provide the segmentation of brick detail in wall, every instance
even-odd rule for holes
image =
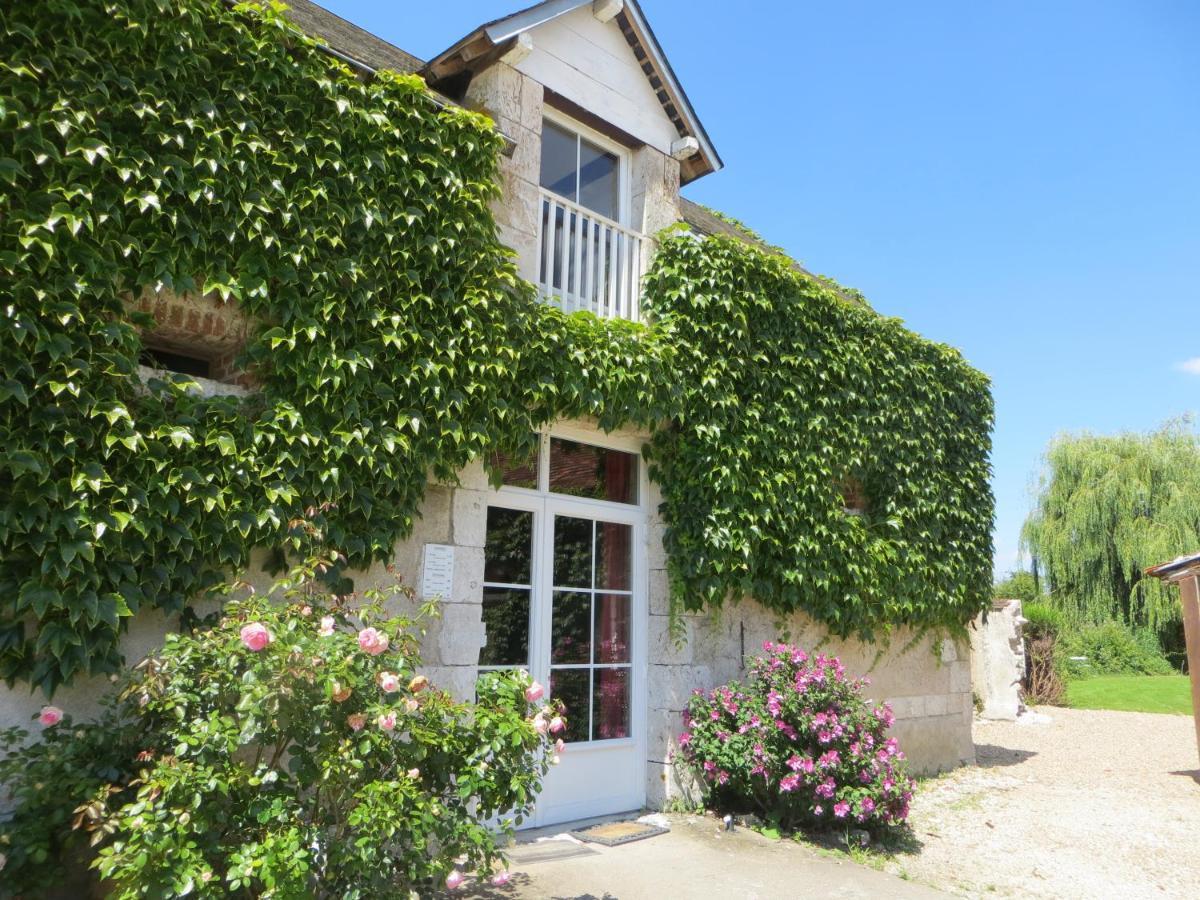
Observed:
[[[258,324],[231,301],[222,301],[217,295],[178,294],[168,291],[143,294],[139,299],[127,301],[127,308],[150,315],[156,324],[142,333],[144,346],[208,361],[212,380],[253,388],[258,385],[252,373],[242,371],[236,363],[245,346],[248,336]]]

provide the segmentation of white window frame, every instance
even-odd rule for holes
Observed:
[[[625,510],[645,510],[649,482],[646,464],[641,452],[646,440],[626,435],[611,435],[577,426],[557,425],[538,432],[537,471],[537,488],[529,488],[504,485],[494,490],[494,494],[544,498],[548,495],[568,497],[572,502],[587,505],[594,505],[599,512],[611,512]],[[638,456],[637,495],[639,500],[635,504],[589,498],[580,498],[554,494],[549,488],[550,444],[552,437],[596,447],[600,449],[622,451]]]
[[[600,132],[548,106],[543,110],[543,121],[547,120],[559,127],[586,139],[602,149],[615,155],[618,161],[618,217],[610,220],[625,228],[633,228],[630,222],[632,205],[631,199],[631,151],[623,145],[614,141]],[[579,145],[577,140],[576,168],[577,188],[580,167],[579,152]],[[539,132],[539,188],[555,194],[548,188],[540,187],[540,153],[542,136]],[[560,195],[554,194],[567,202],[586,209],[578,200],[573,201]],[[602,220],[607,220],[607,216],[588,209],[589,213]]]

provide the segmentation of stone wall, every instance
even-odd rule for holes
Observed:
[[[1014,720],[1025,710],[1020,693],[1025,671],[1025,658],[1022,627],[1025,622],[1020,600],[995,600],[991,611],[973,621],[971,633],[973,690],[981,705],[980,714],[984,719]]]
[[[669,594],[658,489],[651,483],[647,508],[648,619],[647,626],[647,803],[656,807],[689,787],[671,763],[683,709],[693,689],[707,689],[745,674],[745,660],[760,650],[763,641],[785,638],[804,648],[839,656],[852,675],[868,674],[872,680],[871,697],[891,703],[897,717],[893,730],[917,772],[934,772],[973,762],[971,672],[968,648],[948,642],[935,646],[928,638],[905,650],[912,637],[901,631],[886,650],[852,641],[827,641],[824,629],[801,614],[781,621],[750,599],[715,614],[687,614],[681,619],[687,640],[676,646],[669,633]],[[481,613],[486,513],[490,489],[482,464],[465,469],[457,485],[431,485],[412,536],[396,546],[395,569],[407,584],[418,586],[427,544],[447,544],[455,547],[454,585],[423,641],[423,671],[438,685],[464,700],[472,697],[479,651],[485,639]],[[123,644],[128,662],[135,662],[158,644],[169,623],[157,612],[136,617]],[[0,688],[0,726],[27,725],[45,700],[26,691]],[[93,713],[108,681],[92,678],[60,692],[54,702],[78,717]],[[382,565],[353,575],[359,590],[393,580]],[[271,580],[256,564],[247,579],[261,591]]]
[[[165,290],[157,292],[145,292],[136,300],[129,300],[126,305],[129,310],[149,314],[154,320],[154,326],[143,332],[143,344],[147,347],[181,354],[209,362],[211,380],[251,387],[255,385],[253,378],[237,368],[236,363],[252,331],[259,325],[233,301],[223,301],[214,294],[179,294]]]
[[[761,651],[763,641],[784,639],[807,650],[838,656],[852,675],[866,675],[872,680],[866,696],[891,704],[897,718],[890,733],[898,739],[914,773],[931,774],[975,762],[971,729],[973,713],[968,646],[948,641],[936,643],[927,637],[912,644],[912,634],[897,632],[886,649],[853,641],[830,640],[825,629],[801,613],[782,620],[750,599],[716,613],[685,615],[686,642],[676,646],[669,634],[669,602],[665,572],[652,570],[650,603],[649,736],[647,803],[657,808],[672,797],[695,797],[694,784],[673,759],[678,750],[676,739],[682,728],[682,712],[693,689],[705,690],[746,674],[745,660]]]

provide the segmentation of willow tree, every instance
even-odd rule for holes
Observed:
[[[1178,601],[1155,579],[1143,577],[1143,568],[1200,549],[1200,439],[1190,419],[1180,419],[1148,434],[1123,433],[1112,437],[1085,433],[1057,437],[1048,448],[1033,510],[1023,529],[1022,544],[1049,585],[1052,602],[1078,622],[1093,623],[1116,619],[1136,627],[1160,628],[1179,619]]]

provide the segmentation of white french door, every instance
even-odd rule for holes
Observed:
[[[607,480],[598,493],[624,497],[644,497],[640,460],[632,453],[555,438],[541,441],[535,487],[501,487],[489,501],[483,613],[488,643],[481,655],[481,668],[523,665],[567,707],[566,749],[548,774],[530,827],[640,808],[645,799],[646,633],[645,511],[640,503],[564,495],[566,489],[596,494],[595,482]]]

